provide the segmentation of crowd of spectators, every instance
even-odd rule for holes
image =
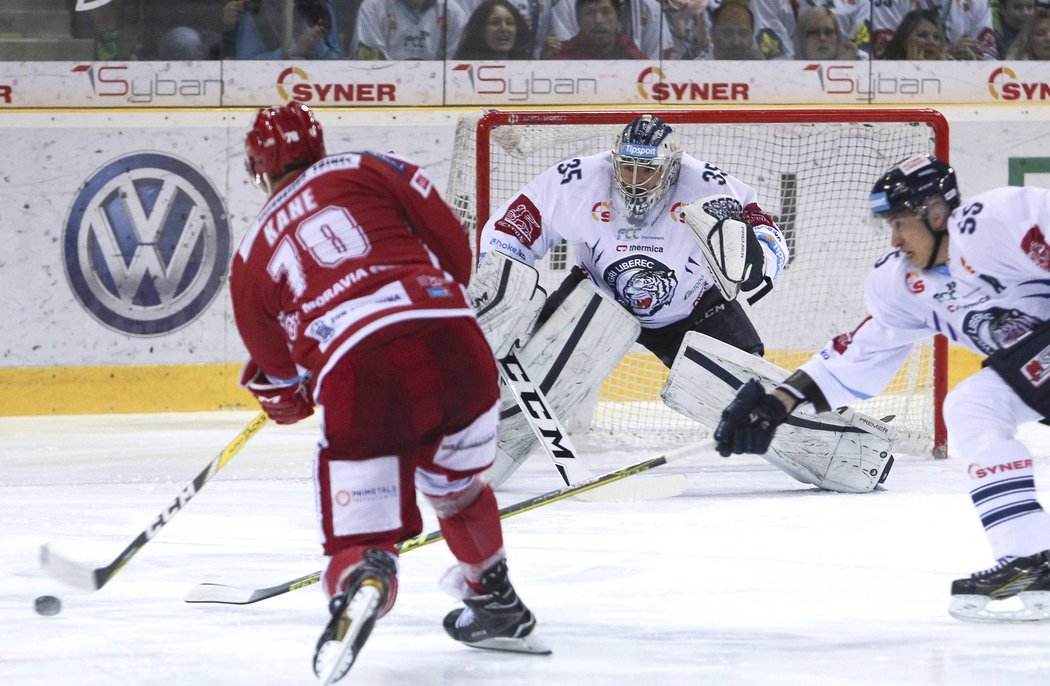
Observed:
[[[181,0],[172,3],[147,0],[112,0],[75,18],[74,25],[94,36],[96,57],[101,60],[322,59],[391,60],[523,60],[527,59],[830,60],[1047,60],[1050,49],[1050,0],[711,0]]]

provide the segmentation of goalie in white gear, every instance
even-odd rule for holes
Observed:
[[[764,345],[744,309],[734,298],[738,291],[763,295],[788,262],[787,244],[771,216],[760,207],[756,190],[713,165],[681,152],[672,128],[656,116],[643,115],[630,122],[617,137],[611,151],[564,161],[544,171],[500,207],[485,224],[479,244],[483,257],[479,275],[497,269],[484,255],[495,252],[529,266],[563,240],[573,245],[576,263],[565,281],[546,299],[538,318],[540,327],[580,285],[589,285],[624,308],[640,326],[640,333],[630,335],[670,367],[686,333],[695,329],[755,355],[763,355]],[[701,217],[706,220],[704,237],[687,220],[685,208],[703,198]],[[619,355],[606,367],[587,362],[594,389],[619,360]],[[718,257],[740,245],[736,261]],[[534,368],[531,375],[538,380],[552,375]],[[725,298],[719,284],[728,281],[733,287]],[[505,348],[505,340],[489,340],[495,349]],[[531,314],[522,314],[522,327],[532,323]],[[503,422],[500,441],[508,442]],[[548,393],[557,411],[557,394]],[[544,299],[532,298],[535,307]],[[486,316],[478,317],[486,329]],[[529,288],[523,298],[533,297]]]
[[[870,315],[855,331],[837,337],[769,394],[747,383],[725,410],[715,435],[720,453],[763,452],[776,431],[795,407],[808,403],[820,410],[877,394],[888,384],[916,341],[933,333],[945,334],[952,342],[988,356],[983,369],[957,385],[948,395],[943,411],[953,449],[967,474],[973,504],[998,564],[952,583],[949,613],[961,619],[984,621],[1050,620],[1050,517],[1036,499],[1032,455],[1016,438],[1018,425],[1050,417],[1050,343],[1050,249],[1044,232],[1050,225],[1050,190],[1013,186],[986,191],[962,205],[953,169],[932,155],[917,155],[898,163],[877,181],[871,195],[872,210],[890,226],[892,251],[877,261],[866,283],[865,296]],[[1024,609],[1002,610],[995,601],[1019,596]]]

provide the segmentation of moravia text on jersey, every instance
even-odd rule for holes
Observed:
[[[243,239],[231,265],[231,293],[237,326],[253,360],[272,379],[291,379],[309,371],[315,377],[315,397],[328,369],[349,349],[390,325],[412,319],[474,316],[465,292],[471,273],[470,250],[462,225],[441,198],[424,172],[415,165],[394,156],[348,153],[323,158],[272,197]]]

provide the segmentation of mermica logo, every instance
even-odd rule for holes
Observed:
[[[1018,82],[1016,73],[1006,65],[995,69],[990,75],[988,81],[988,90],[994,99],[1008,101],[1043,101],[1050,100],[1050,83],[1042,82]]]
[[[396,102],[396,85],[392,83],[322,83],[312,82],[307,72],[299,67],[288,67],[281,71],[277,79],[276,88],[279,95],[284,101],[295,101],[313,104],[355,102],[359,103],[372,102]]]

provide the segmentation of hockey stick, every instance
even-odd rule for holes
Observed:
[[[42,568],[61,580],[75,587],[96,592],[109,582],[130,560],[140,550],[168,523],[205,484],[234,457],[250,438],[266,424],[268,417],[261,411],[248,424],[193,480],[186,484],[173,501],[109,564],[98,568],[92,568],[59,554],[47,543],[40,548],[40,560]]]
[[[498,512],[501,520],[608,485],[680,459],[689,454],[699,451],[712,449],[715,443],[709,439],[697,444],[676,449],[665,454],[595,476],[585,481],[550,491],[503,508]],[[186,603],[213,603],[245,605],[281,595],[317,583],[323,573],[319,571],[287,582],[264,588],[252,589],[208,582],[197,585],[184,597]],[[404,541],[397,545],[398,552],[402,554],[444,539],[441,531],[434,531]]]
[[[531,380],[522,362],[512,352],[497,361],[501,378],[511,391],[518,405],[543,448],[554,464],[566,485],[588,481],[596,476],[579,458],[571,439],[552,409],[539,385]],[[597,493],[582,492],[576,495],[582,500],[595,501],[624,500],[644,500],[671,497],[681,494],[687,485],[684,475],[662,475],[658,477],[622,483]]]

